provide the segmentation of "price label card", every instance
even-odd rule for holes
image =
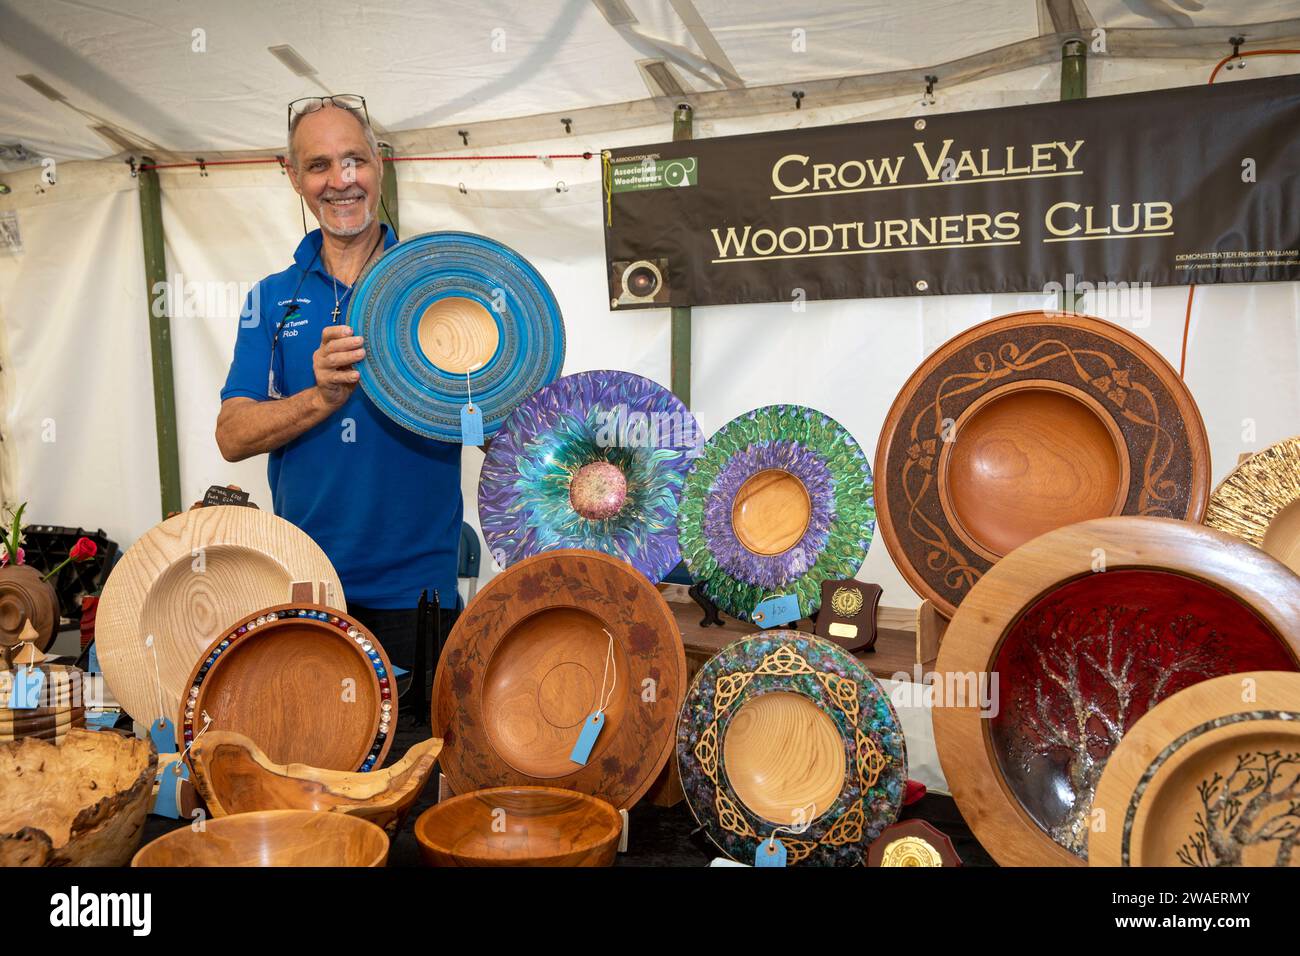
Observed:
[[[471,403],[461,407],[462,444],[466,445],[481,446],[484,441],[483,418],[480,408]]]
[[[177,751],[176,725],[165,717],[160,717],[151,724],[149,732],[158,754],[173,753]]]
[[[779,625],[797,621],[801,615],[797,595],[785,595],[766,599],[758,604],[750,615],[754,623],[765,629]]]
[[[582,730],[574,746],[570,756],[570,760],[581,765],[585,765],[590,756],[591,751],[604,724],[605,716],[603,712],[597,711],[592,714],[584,721]]]
[[[782,842],[776,839],[769,839],[761,842],[756,849],[755,862],[755,867],[786,867],[787,852]]]
[[[20,667],[15,670],[9,708],[13,710],[35,709],[39,707],[41,692],[45,679],[45,673],[32,667]]]
[[[190,780],[190,770],[183,760],[178,760],[159,769],[158,789],[153,806],[150,812],[157,815],[174,819],[179,819],[181,815],[178,801],[181,782]]]

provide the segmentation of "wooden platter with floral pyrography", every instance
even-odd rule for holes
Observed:
[[[915,590],[949,616],[987,569],[1018,546],[1047,531],[1092,518],[1121,514],[1200,520],[1205,508],[1210,480],[1208,440],[1197,406],[1174,369],[1142,339],[1109,321],[1068,313],[1021,312],[989,320],[953,337],[927,358],[902,387],[886,418],[876,452],[875,495],[881,533],[897,567]]]
[[[1186,688],[1151,709],[1130,729],[1109,759],[1097,789],[1088,848],[1091,866],[1300,866],[1300,673],[1251,672],[1223,676]]]
[[[433,733],[445,741],[439,764],[454,790],[460,794],[496,786],[544,785],[597,796],[618,808],[631,807],[650,787],[672,753],[675,720],[686,678],[685,655],[675,618],[655,586],[629,563],[596,551],[557,550],[527,558],[493,578],[456,622],[443,650],[434,681],[432,708]],[[603,704],[604,724],[584,765],[570,759],[584,723]]]
[[[935,667],[941,681],[933,712],[936,748],[955,801],[979,841],[1001,865],[1084,865],[1094,792],[1107,760],[1141,715],[1185,688],[1222,675],[1257,670],[1300,670],[1300,578],[1262,551],[1215,530],[1172,519],[1112,517],[1084,522],[1044,534],[1007,555],[972,588],[948,627]]]

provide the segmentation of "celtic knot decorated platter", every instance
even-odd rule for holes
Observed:
[[[897,716],[881,686],[856,659],[832,643],[796,630],[774,630],[749,637],[725,647],[698,672],[686,697],[677,728],[677,758],[683,788],[692,811],[712,841],[736,861],[753,862],[757,848],[779,828],[808,822],[802,833],[779,832],[787,853],[787,865],[863,865],[868,847],[899,815],[907,773],[906,748]]]
[[[874,536],[875,513],[871,467],[856,440],[837,422],[815,409],[790,404],[760,407],[732,420],[710,438],[688,472],[678,514],[678,537],[683,558],[692,576],[720,608],[742,620],[749,620],[756,605],[769,596],[794,595],[804,616],[820,607],[822,580],[855,577]]]
[[[483,435],[492,436],[517,403],[559,375],[565,356],[564,326],[558,303],[541,274],[517,252],[487,237],[460,232],[433,232],[401,241],[368,267],[359,279],[348,312],[348,324],[365,339],[366,359],[360,364],[361,386],[376,406],[401,426],[425,437],[454,443],[461,441],[461,408],[471,401],[483,413]]]
[[[561,378],[537,391],[513,411],[489,447],[481,472],[478,496],[480,522],[488,548],[500,565],[507,565],[532,555],[561,548],[595,549],[625,560],[656,583],[681,562],[677,536],[678,502],[686,472],[703,439],[694,418],[678,398],[655,382],[627,372],[606,370],[583,372]]]
[[[1200,521],[1209,492],[1209,442],[1197,406],[1178,375],[1160,355],[1137,336],[1107,321],[1069,313],[1023,312],[986,321],[949,340],[925,360],[900,391],[887,417],[877,446],[875,476],[881,533],[895,562],[909,583],[948,617],[982,575],[1005,554],[1042,533],[1087,519],[1121,514]]]

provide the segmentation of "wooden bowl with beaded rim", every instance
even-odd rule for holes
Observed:
[[[391,744],[398,708],[388,657],[371,633],[344,611],[305,602],[292,602],[265,608],[228,626],[193,667],[177,721],[182,747],[189,745],[205,726],[204,713],[213,720],[209,729],[232,731],[249,737],[272,761],[282,764],[298,763],[329,770],[367,772],[382,764]]]
[[[975,583],[1002,557],[1039,534],[1088,519],[1125,514],[1201,521],[1209,494],[1210,464],[1208,438],[1196,403],[1173,367],[1139,337],[1116,325],[1090,316],[1035,311],[1004,315],[976,325],[939,346],[910,376],[888,412],[877,447],[874,473],[878,524],[892,558],[909,584],[949,618]]]
[[[1272,557],[1221,532],[1172,519],[1112,517],[1080,523],[1045,534],[1012,552],[978,581],[950,623],[936,663],[935,741],[945,777],[961,812],[981,844],[1002,866],[1084,865],[1093,794],[1107,758],[1140,715],[1183,688],[1230,672],[1300,669],[1300,579]]]

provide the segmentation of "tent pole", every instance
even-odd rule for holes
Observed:
[[[1061,51],[1060,96],[1061,101],[1087,98],[1087,45],[1083,40],[1075,38],[1064,42]],[[1083,297],[1081,293],[1070,291],[1061,291],[1059,309],[1064,312],[1076,312]]]
[[[391,161],[393,154],[393,148],[387,144],[380,144],[379,150],[381,163],[385,165],[381,186],[381,202],[380,213],[381,221],[386,223],[391,227],[395,234],[399,235],[398,190],[395,165]]]
[[[180,474],[170,321],[167,309],[165,246],[159,178],[154,169],[139,169],[138,176],[147,306],[149,317],[158,463],[163,517],[181,510]],[[142,165],[151,166],[155,160],[144,156]]]
[[[691,403],[692,316],[691,307],[671,308],[671,348],[670,381],[672,392],[689,408]],[[693,139],[693,110],[689,104],[680,103],[673,113],[673,142]]]

